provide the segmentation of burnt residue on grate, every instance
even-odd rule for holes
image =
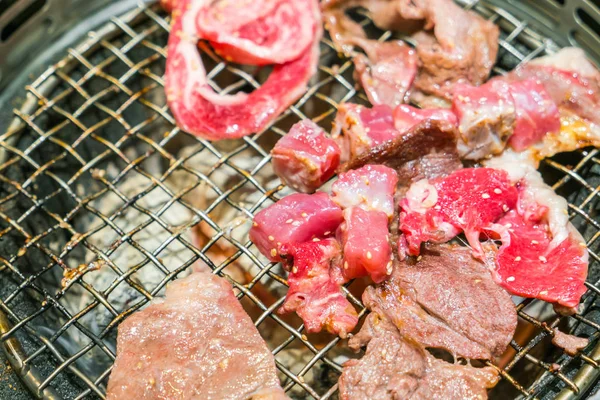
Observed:
[[[275,312],[284,300],[287,279],[281,267],[262,258],[248,240],[247,233],[253,213],[289,192],[272,173],[269,150],[294,122],[307,117],[329,130],[339,102],[367,103],[367,99],[353,87],[352,63],[338,55],[326,37],[321,44],[321,63],[307,93],[266,131],[240,140],[211,143],[185,134],[176,127],[166,105],[163,82],[169,19],[157,6],[141,6],[126,15],[113,19],[27,86],[25,107],[14,111],[15,121],[0,138],[0,314],[9,322],[0,332],[4,340],[18,339],[25,365],[35,370],[37,379],[29,384],[39,396],[53,394],[70,398],[103,398],[112,362],[118,324],[162,291],[169,281],[206,266],[233,279],[236,293],[275,355],[284,387],[292,398],[336,398],[336,382],[344,362],[354,356],[342,340],[324,334],[306,335],[299,319],[293,315],[280,316]],[[593,352],[600,334],[597,239],[600,234],[597,199],[600,182],[600,158],[596,149],[559,155],[542,166],[545,179],[570,201],[570,215],[589,243],[591,258],[589,288],[578,316],[557,318],[543,302],[528,300],[518,306],[520,325],[510,353],[499,362],[504,379],[491,393],[492,398],[524,397],[553,398],[567,387],[577,392],[590,373],[582,374],[586,366],[598,366]],[[509,12],[474,2],[468,4],[503,28],[497,75],[521,62],[558,48]],[[201,44],[212,87],[221,93],[251,90],[263,82],[269,71],[226,64]],[[593,339],[584,353],[572,358],[550,344],[554,328]],[[376,30],[360,10],[354,15],[375,38],[388,39],[392,34]],[[360,303],[361,282],[353,282],[346,289],[350,300],[366,314]]]

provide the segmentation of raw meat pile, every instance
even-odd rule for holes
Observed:
[[[309,333],[324,331],[348,339],[350,349],[366,348],[363,357],[346,362],[339,383],[340,399],[483,399],[499,379],[498,368],[458,360],[496,360],[507,350],[518,321],[510,294],[550,302],[558,314],[574,314],[586,289],[588,254],[585,241],[569,220],[566,201],[545,184],[537,169],[540,160],[558,153],[600,143],[599,119],[595,110],[600,98],[600,72],[574,47],[527,62],[504,76],[488,79],[498,51],[499,30],[493,23],[446,0],[322,0],[324,22],[337,49],[354,60],[356,81],[362,86],[373,107],[349,103],[340,104],[330,134],[308,119],[295,124],[272,150],[272,168],[285,184],[297,191],[256,213],[248,236],[270,262],[280,262],[288,272],[288,292],[279,313],[297,313]],[[164,0],[174,19],[169,41],[165,87],[170,107],[180,128],[211,140],[233,138],[261,131],[305,91],[307,82],[316,69],[321,32],[320,11],[316,0],[267,0],[251,2]],[[120,327],[117,359],[109,385],[109,399],[133,393],[150,398],[169,396],[178,390],[197,393],[183,398],[235,397],[286,398],[276,377],[273,358],[226,283],[214,276],[198,273],[172,284],[165,299],[132,316]],[[219,95],[211,89],[196,45],[201,38],[228,61],[254,65],[275,65],[269,79],[251,94]],[[399,40],[384,42],[369,40],[362,27],[345,13],[356,6],[367,8],[376,26],[411,35],[415,48]],[[357,311],[346,295],[346,284],[359,277],[372,284],[362,293],[362,302],[370,311],[360,331],[352,335],[359,321]],[[552,342],[574,356],[589,342],[555,331]],[[447,243],[463,233],[469,246]],[[330,190],[317,191],[333,178]]]

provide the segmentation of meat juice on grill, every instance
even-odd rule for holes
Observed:
[[[341,269],[342,257],[340,245],[334,238],[320,240],[315,240],[303,243],[283,245],[282,250],[286,257],[290,257],[292,267],[288,279],[289,289],[284,303],[278,312],[284,313],[294,311],[304,320],[307,333],[318,332],[324,329],[329,332],[344,338],[353,330],[358,322],[357,312],[343,294],[340,287],[343,281],[336,273]]]
[[[231,285],[227,281],[212,274],[198,272],[170,284],[167,288],[165,298],[155,300],[146,308],[131,315],[118,328],[117,356],[108,384],[107,399],[145,399],[168,398],[193,399],[223,398],[236,399],[260,398],[269,399],[287,399],[278,380],[273,356],[251,320],[233,293]]]
[[[215,31],[215,40],[223,36],[232,40],[224,44],[220,50],[230,57],[249,57],[249,45],[259,43],[262,37],[235,37],[236,32],[242,35],[260,33],[270,38],[269,43],[275,46],[274,51],[278,55],[278,39],[286,38],[288,25],[285,21],[290,19],[310,25],[310,45],[296,58],[275,66],[267,81],[259,88],[249,94],[240,92],[234,95],[219,95],[211,89],[197,46],[197,41],[203,37],[197,23],[197,18],[220,12],[210,9],[211,3],[201,0],[178,0],[174,6],[174,20],[169,37],[165,78],[165,88],[168,104],[179,126],[186,131],[206,139],[215,140],[236,138],[260,131],[305,92],[307,83],[316,70],[319,56],[319,43],[322,31],[318,3],[314,0],[304,0],[298,3],[297,15],[278,11],[295,7],[290,2],[279,1],[271,10],[274,14],[268,17],[259,13],[260,7],[251,6],[257,2],[247,2],[244,7],[252,18],[243,18],[249,24],[234,25],[234,31]],[[226,2],[218,2],[217,7],[221,5],[228,9]],[[276,18],[286,18],[274,24]],[[245,15],[241,9],[236,15]],[[240,51],[247,51],[244,55],[240,55]],[[286,39],[284,47],[289,44]],[[307,31],[305,26],[301,31]]]
[[[303,120],[293,125],[287,134],[280,139],[271,152],[272,158],[272,165],[275,172],[285,184],[300,192],[312,193],[333,176],[340,163],[340,150],[336,142],[326,136],[325,132],[320,127],[310,120]]]

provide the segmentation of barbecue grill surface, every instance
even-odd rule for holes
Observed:
[[[351,61],[337,54],[327,36],[322,40],[320,67],[307,93],[266,131],[235,141],[212,143],[180,132],[167,108],[163,85],[169,18],[157,5],[140,5],[125,14],[116,16],[59,56],[59,60],[29,82],[20,94],[23,105],[14,109],[10,123],[0,136],[0,332],[8,358],[31,392],[43,398],[103,398],[114,355],[118,323],[162,292],[166,284],[201,264],[233,278],[235,291],[274,353],[284,388],[292,398],[337,398],[337,383],[343,361],[354,356],[340,339],[323,334],[305,336],[300,319],[275,313],[285,296],[285,273],[259,255],[245,234],[252,214],[289,192],[271,173],[269,150],[293,123],[307,116],[329,131],[338,104],[345,101],[368,104],[366,97],[354,88]],[[597,297],[600,293],[598,264],[600,156],[595,148],[560,155],[544,162],[541,170],[547,182],[570,202],[570,216],[587,241],[591,258],[587,292],[578,315],[538,322],[545,304],[529,299],[518,306],[522,336],[513,340],[511,356],[503,361],[501,382],[491,393],[491,397],[577,398],[587,393],[598,375],[600,322]],[[502,27],[499,61],[493,73],[502,73],[531,58],[553,52],[570,43],[582,46],[598,61],[598,11],[587,1],[549,1],[538,1],[529,10],[509,2],[461,2]],[[225,93],[253,90],[269,72],[224,63],[204,45],[204,60],[215,90]],[[550,331],[557,327],[593,340],[582,355],[572,358],[550,344]],[[377,30],[359,10],[353,16],[365,26],[372,37],[387,41],[392,33]],[[348,285],[349,299],[366,314],[360,303],[361,282]]]

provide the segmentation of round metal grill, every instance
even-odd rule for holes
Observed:
[[[116,17],[81,43],[27,86],[25,106],[14,110],[14,121],[0,139],[0,335],[11,364],[31,391],[39,398],[103,398],[115,351],[117,325],[163,290],[167,283],[202,264],[231,279],[239,297],[275,355],[284,388],[292,398],[336,399],[341,365],[350,355],[341,339],[322,334],[306,336],[298,317],[277,315],[286,291],[286,276],[279,266],[260,257],[245,233],[254,212],[274,202],[288,191],[271,172],[269,151],[278,138],[301,118],[311,118],[329,131],[338,104],[347,101],[367,104],[367,99],[353,87],[351,61],[337,54],[328,38],[322,39],[320,67],[306,94],[266,131],[235,141],[211,143],[179,131],[170,115],[162,89],[170,18],[156,6],[141,5],[124,16]],[[541,302],[525,301],[517,307],[521,323],[510,353],[497,365],[504,379],[491,393],[491,397],[574,398],[582,396],[599,375],[600,349],[595,346],[600,332],[597,239],[600,235],[597,201],[600,189],[600,158],[598,150],[584,150],[546,160],[542,168],[545,179],[570,202],[570,216],[587,240],[592,260],[587,293],[577,316],[540,320],[545,310]],[[551,26],[532,27],[503,8],[477,1],[461,2],[502,27],[501,52],[494,73],[499,74],[531,58],[553,52],[577,37],[556,36],[554,42],[543,35]],[[258,87],[267,71],[225,64],[206,46],[200,45],[213,89],[224,94]],[[585,353],[572,358],[548,343],[553,329],[558,327],[592,339]],[[354,15],[378,39],[387,40],[392,33],[377,31],[364,13]],[[360,288],[355,282],[346,288],[350,300],[366,314],[360,302]]]

